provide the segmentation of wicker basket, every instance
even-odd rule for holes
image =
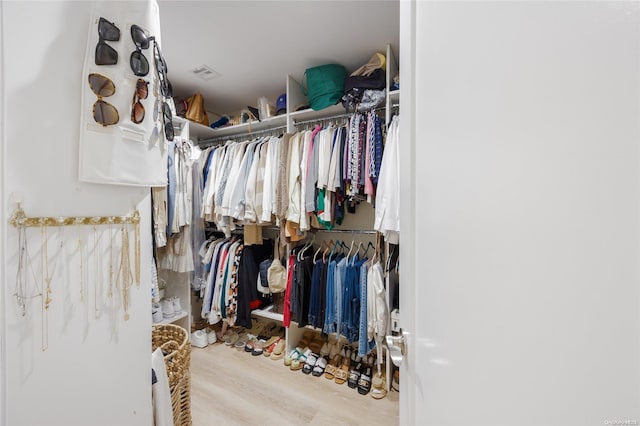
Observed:
[[[191,418],[190,399],[190,355],[191,349],[188,334],[184,328],[171,324],[154,324],[152,331],[152,351],[161,348],[166,355],[164,357],[168,378],[172,401],[174,424],[176,426],[191,426],[192,422]]]

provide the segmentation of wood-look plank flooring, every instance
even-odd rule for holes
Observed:
[[[346,384],[338,385],[322,376],[305,375],[300,371],[291,371],[281,360],[275,361],[263,356],[254,356],[218,342],[203,349],[192,347],[191,362],[191,393],[193,426],[224,425],[382,425],[398,425],[399,394],[391,390],[384,399],[376,400],[369,395],[363,396]]]

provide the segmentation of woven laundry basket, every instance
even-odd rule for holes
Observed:
[[[176,426],[192,426],[190,400],[190,356],[191,348],[187,331],[182,327],[172,324],[154,324],[152,331],[152,349],[154,352],[157,348],[161,348],[165,354],[164,359],[167,372],[172,401],[174,424]]]

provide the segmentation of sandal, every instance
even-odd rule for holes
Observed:
[[[350,370],[349,376],[347,382],[348,386],[353,389],[354,389],[358,386],[360,377],[361,377],[363,367],[361,363],[357,363],[355,367]]]
[[[237,333],[233,332],[231,333],[223,336],[223,339],[226,346],[234,346],[238,339],[239,339],[239,335]]]
[[[264,343],[263,348],[263,354],[265,357],[269,357],[281,339],[279,336],[274,336],[272,337],[276,339],[272,341],[271,340],[271,339]]]
[[[235,344],[235,348],[240,351],[242,351],[247,343],[249,339],[250,336],[247,334],[240,334]]]
[[[335,376],[335,373],[340,362],[340,354],[335,354],[328,365],[326,365],[324,373],[326,379],[333,380]]]
[[[358,391],[361,395],[365,395],[370,392],[372,382],[371,381],[371,371],[372,373],[371,367],[367,367],[364,373],[362,373],[359,379],[357,385]]]
[[[349,373],[350,365],[350,360],[351,352],[348,348],[344,357],[343,355],[342,362],[340,368],[338,368],[334,374],[335,376],[335,380],[336,384],[343,384],[347,381]]]
[[[327,366],[327,362],[326,358],[322,357],[320,357],[317,361],[313,369],[312,374],[312,375],[316,377],[320,377],[324,373]]]
[[[372,384],[371,396],[375,399],[381,399],[385,397],[387,393],[386,388],[386,380],[384,376],[380,373],[375,373],[377,374],[373,377]]]
[[[302,368],[302,372],[307,375],[311,373],[313,370],[318,360],[319,356],[313,352],[308,355],[308,356],[304,365]]]
[[[258,356],[263,354],[265,341],[263,340],[258,340],[258,341],[254,343],[252,352],[251,353],[252,356]]]
[[[270,357],[273,361],[278,360],[283,359],[286,346],[286,342],[285,338],[281,338],[275,345],[275,346],[271,352]]]
[[[285,366],[289,366],[292,364],[293,360],[298,358],[302,353],[302,350],[297,347],[292,350],[290,354],[285,356],[284,359],[284,364]]]
[[[290,367],[291,370],[294,371],[302,369],[304,364],[308,358],[312,353],[311,349],[307,348],[306,348],[303,353],[300,354],[296,359],[292,359]]]

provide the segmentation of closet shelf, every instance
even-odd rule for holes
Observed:
[[[211,138],[246,134],[250,134],[254,131],[264,130],[287,125],[287,118],[286,114],[265,118],[261,121],[251,121],[247,123],[213,129],[209,129],[212,131],[206,136]]]
[[[277,321],[282,322],[284,317],[283,314],[274,312],[271,310],[275,307],[272,305],[270,306],[269,306],[264,309],[256,309],[252,311],[252,315],[254,315],[258,317],[269,319]]]
[[[400,89],[398,89],[389,92],[389,97],[391,101],[392,104],[395,104],[399,102],[400,96]]]
[[[180,314],[170,318],[163,318],[163,320],[158,323],[163,324],[171,324],[176,322],[186,317],[187,317],[188,313],[185,309]]]
[[[193,140],[197,140],[201,139],[208,138],[215,136],[215,130],[207,126],[197,123],[191,121],[181,117],[175,116],[173,119],[173,124],[181,129],[185,126],[188,126],[189,130],[189,137]],[[178,132],[175,133],[178,134]]]
[[[345,109],[341,104],[337,104],[320,110],[307,109],[299,111],[292,112],[288,115],[296,122],[316,119],[320,119],[331,116],[345,113]]]

